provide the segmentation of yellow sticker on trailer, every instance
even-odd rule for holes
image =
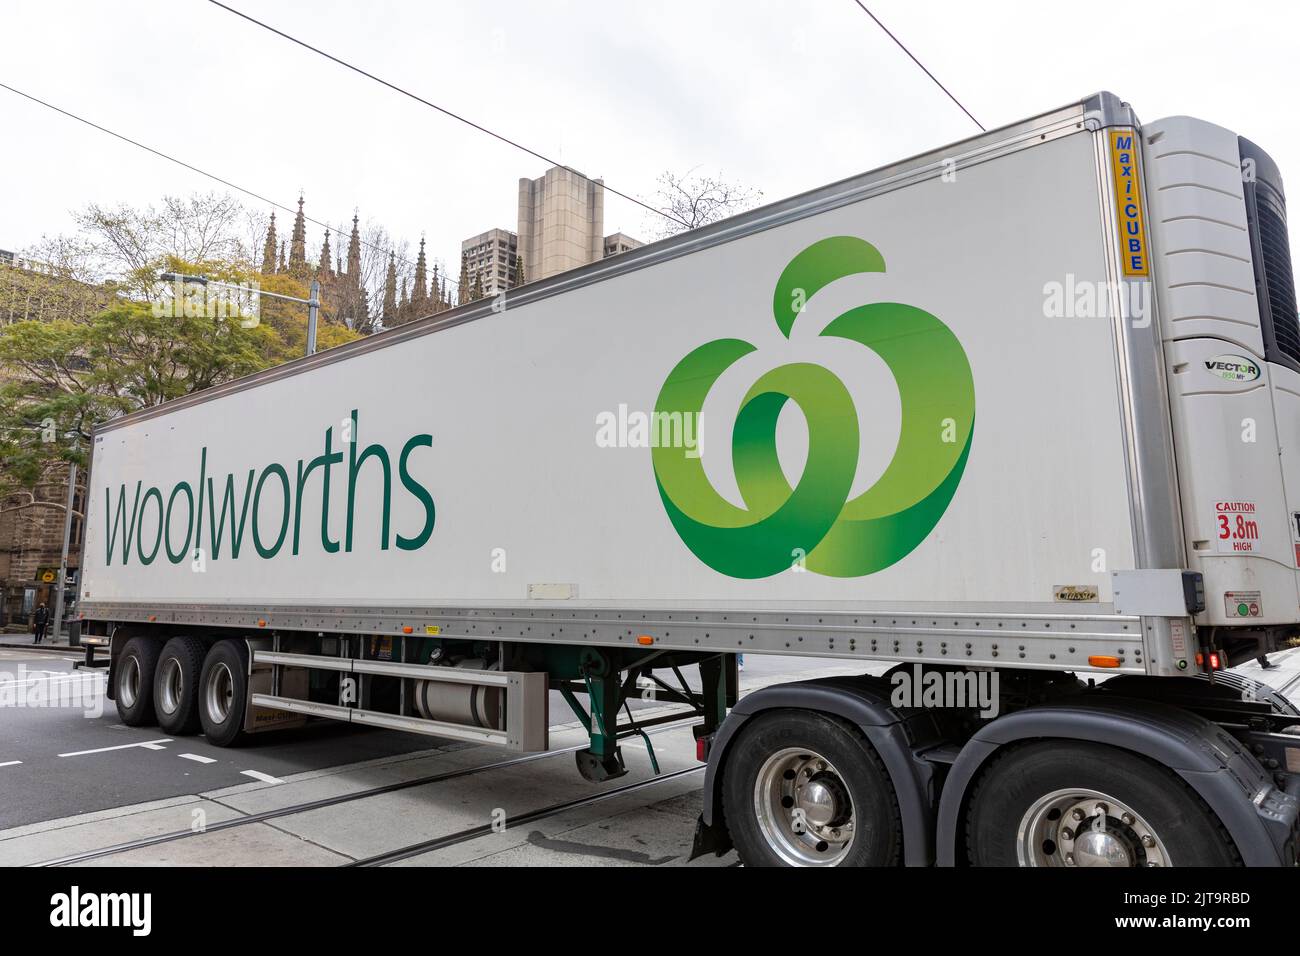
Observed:
[[[1110,148],[1121,249],[1122,271],[1125,277],[1149,277],[1149,254],[1142,203],[1137,134],[1131,129],[1110,130]]]
[[[432,625],[426,625],[425,631],[428,636],[435,636],[440,634],[440,626]]]

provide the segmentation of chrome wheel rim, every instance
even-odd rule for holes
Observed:
[[[118,682],[118,696],[124,707],[129,708],[134,706],[139,697],[141,672],[138,659],[132,654],[123,659],[121,675]]]
[[[770,849],[786,864],[796,866],[835,866],[845,858],[853,844],[855,825],[852,802],[848,789],[839,773],[829,760],[812,750],[804,748],[785,748],[771,755],[757,773],[754,791],[754,809],[759,828]]]
[[[229,716],[233,702],[234,681],[229,667],[223,663],[217,662],[210,673],[205,692],[205,706],[208,717],[215,724],[223,724]]]
[[[1129,806],[1111,796],[1089,788],[1055,790],[1036,800],[1022,816],[1017,835],[1018,860],[1021,866],[1090,867],[1132,868],[1137,867],[1166,867],[1171,865],[1168,853],[1160,837],[1145,819]]]
[[[160,673],[158,705],[163,712],[169,714],[175,713],[179,709],[182,696],[182,671],[179,661],[172,656],[164,660],[160,666]]]

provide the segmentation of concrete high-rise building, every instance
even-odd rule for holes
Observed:
[[[463,240],[461,248],[461,253],[466,266],[466,277],[472,288],[476,278],[480,281],[483,294],[488,297],[511,288],[515,281],[515,260],[519,250],[517,233],[497,228]],[[525,265],[525,281],[535,277],[530,275]]]
[[[617,231],[604,238],[603,256],[607,257],[619,254],[643,246],[644,242]]]
[[[538,179],[523,178],[519,182],[518,223],[518,248],[523,261],[525,282],[539,280],[600,259],[604,254],[604,191],[599,180],[592,180],[563,167],[553,167]]]

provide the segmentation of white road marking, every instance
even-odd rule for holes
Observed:
[[[208,764],[215,763],[216,759],[205,757],[200,755],[188,753],[178,754],[179,757],[203,764]]]
[[[96,749],[58,754],[59,757],[70,757],[108,752],[134,748],[142,748],[156,751],[166,749],[161,745],[174,740],[171,738],[164,738],[157,741],[145,741]]]
[[[0,762],[0,767],[4,767],[22,764],[22,760],[12,760],[14,761]]]
[[[241,774],[266,783],[277,784],[285,782],[280,779],[258,771],[244,770]]]

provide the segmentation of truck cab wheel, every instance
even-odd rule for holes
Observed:
[[[1068,741],[1047,741],[1014,748],[997,758],[981,778],[971,798],[967,826],[969,862],[978,866],[1157,868],[1176,866],[1239,866],[1242,862],[1225,829],[1204,802],[1173,772],[1132,753],[1103,745]]]
[[[729,749],[722,784],[723,809],[730,835],[742,862],[748,866],[894,866],[901,859],[901,826],[896,796],[880,758],[856,729],[824,715],[795,711],[774,711],[752,718]]]
[[[243,731],[248,691],[248,653],[246,644],[237,638],[218,641],[210,648],[204,661],[198,686],[197,709],[202,730],[210,742],[218,746],[231,746],[241,741],[245,736]]]
[[[137,635],[128,641],[114,668],[115,692],[114,696],[119,717],[122,723],[128,726],[147,726],[156,723],[154,699],[154,680],[159,654],[159,644],[155,639]]]
[[[206,649],[203,641],[191,636],[179,636],[171,639],[164,646],[159,656],[154,679],[154,703],[159,726],[167,733],[178,735],[190,735],[198,732],[200,726],[198,704],[198,691],[202,666]]]

